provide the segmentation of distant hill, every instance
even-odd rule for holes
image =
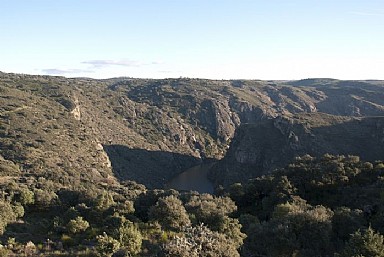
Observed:
[[[183,78],[158,80],[125,78],[98,80],[84,78],[72,79],[60,77],[0,73],[0,148],[1,174],[12,176],[42,176],[51,179],[61,185],[71,186],[78,185],[83,181],[98,182],[113,180],[133,180],[151,187],[160,187],[176,174],[207,159],[220,160],[225,156],[236,131],[236,137],[225,160],[229,160],[234,152],[247,133],[265,133],[258,135],[266,141],[277,142],[281,136],[281,144],[286,148],[287,140],[275,128],[267,129],[279,120],[283,121],[297,113],[321,113],[360,118],[354,119],[343,117],[330,119],[349,125],[357,131],[344,134],[354,136],[361,130],[354,124],[372,122],[380,118],[364,119],[370,116],[384,116],[384,81],[343,81],[328,79],[312,79],[296,81],[284,81],[212,80]],[[314,116],[308,116],[309,122],[315,123],[309,128],[305,125],[304,118],[297,118],[293,130],[303,146],[314,135],[319,138],[324,138],[350,126],[341,125],[335,130],[320,129],[320,122],[330,122],[327,118],[309,118]],[[346,149],[352,143],[351,150],[357,143],[349,138],[338,138],[344,141]],[[367,125],[361,133],[368,136],[372,128]],[[343,149],[325,148],[333,153]],[[372,144],[368,140],[361,148]],[[298,133],[297,129],[310,130]],[[321,139],[318,148],[326,140]],[[308,149],[302,147],[298,153]]]

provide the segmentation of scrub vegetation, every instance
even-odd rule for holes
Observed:
[[[384,100],[383,81],[342,81],[327,79],[316,79],[297,81],[218,81],[186,78],[158,80],[123,78],[100,80],[0,73],[0,256],[143,256],[195,257],[328,256],[384,256],[384,164],[380,159],[384,151]],[[209,175],[216,189],[214,194],[166,189],[165,184],[177,174],[195,165],[215,161]]]

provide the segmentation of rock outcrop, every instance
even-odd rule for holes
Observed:
[[[242,182],[250,178],[267,174],[292,162],[294,158],[307,154],[317,157],[325,154],[354,155],[360,156],[363,160],[372,161],[383,159],[384,153],[384,117],[367,117],[361,118],[336,116],[318,113],[310,114],[306,113],[287,117],[279,117],[254,124],[245,124],[240,126],[236,132],[226,156],[213,169],[212,176],[218,184],[230,184],[236,182]]]

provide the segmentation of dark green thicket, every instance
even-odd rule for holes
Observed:
[[[370,228],[376,231],[378,240],[384,231],[381,220],[384,207],[383,195],[384,181],[384,167],[381,162],[371,163],[361,161],[355,156],[338,156],[326,155],[321,158],[306,156],[299,158],[293,163],[273,174],[254,179],[244,184],[234,184],[228,190],[228,195],[236,201],[237,206],[244,232],[248,235],[243,248],[245,253],[252,252],[259,256],[290,256],[294,255],[303,256],[326,256],[338,252],[345,255],[351,247],[350,241],[354,238],[361,235],[360,230]],[[380,243],[375,239],[376,247],[380,247]],[[360,250],[355,250],[358,257],[358,251],[365,256]]]

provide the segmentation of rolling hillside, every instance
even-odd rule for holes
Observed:
[[[384,83],[380,81],[343,81],[328,79],[312,79],[297,81],[245,81],[241,80],[225,81],[183,78],[158,80],[125,78],[98,80],[83,78],[71,79],[58,77],[0,73],[0,112],[1,124],[0,153],[4,163],[11,163],[12,168],[6,168],[3,172],[16,169],[19,177],[28,174],[48,177],[61,184],[74,185],[72,180],[98,181],[108,179],[134,180],[150,187],[160,187],[177,173],[208,159],[219,160],[224,157],[237,128],[241,127],[238,135],[249,129],[241,124],[261,124],[248,126],[261,126],[280,117],[289,117],[298,113],[325,113],[333,115],[363,118],[370,116],[382,116],[384,112]],[[302,145],[311,138],[309,134],[303,140]],[[62,173],[69,181],[62,181]],[[311,122],[324,122],[323,118]],[[346,121],[350,118],[334,118]]]

